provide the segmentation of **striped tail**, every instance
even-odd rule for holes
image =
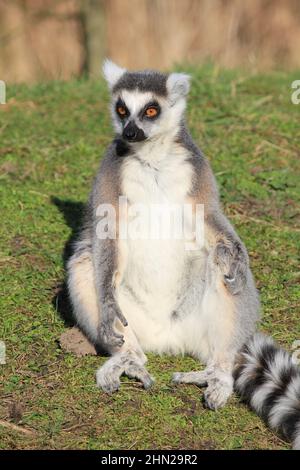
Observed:
[[[243,349],[237,361],[234,373],[235,389],[239,396],[268,424],[270,428],[282,435],[285,439],[293,443],[293,449],[300,450],[300,368],[294,364],[291,356],[277,345],[271,338],[257,332]]]

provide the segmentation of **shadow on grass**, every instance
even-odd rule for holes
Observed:
[[[59,210],[63,215],[66,223],[72,230],[71,234],[64,247],[62,255],[64,267],[65,269],[68,260],[72,253],[72,244],[76,239],[82,223],[85,205],[84,203],[67,200],[62,200],[56,197],[52,197],[51,201]],[[66,326],[74,326],[75,323],[68,294],[66,279],[61,284],[53,286],[55,294],[52,300],[52,304],[64,322]]]

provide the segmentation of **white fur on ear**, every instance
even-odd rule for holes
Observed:
[[[188,93],[190,88],[190,76],[186,74],[182,73],[174,73],[170,74],[167,80],[167,89],[169,93],[173,98],[175,100],[181,97],[185,97]]]
[[[110,60],[109,59],[105,59],[102,66],[103,74],[108,84],[111,90],[121,77],[126,71],[126,69],[120,67]]]

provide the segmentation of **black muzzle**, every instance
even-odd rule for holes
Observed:
[[[145,140],[146,138],[144,131],[137,126],[136,125],[133,121],[130,121],[126,126],[123,131],[122,137],[129,142],[139,142]]]

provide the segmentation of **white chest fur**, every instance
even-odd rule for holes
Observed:
[[[152,239],[148,237],[141,239],[128,237],[125,242],[126,248],[126,267],[122,281],[117,294],[120,306],[125,316],[138,337],[143,348],[158,352],[169,351],[178,352],[184,350],[182,333],[177,334],[177,340],[175,330],[179,328],[174,320],[174,316],[184,315],[182,304],[189,305],[184,299],[187,287],[191,279],[191,260],[195,254],[186,250],[186,244],[183,238],[174,238],[171,233],[170,238],[160,239]],[[147,208],[152,205],[177,206],[186,204],[187,198],[192,185],[193,171],[192,165],[187,160],[188,155],[186,150],[177,144],[166,147],[162,146],[149,148],[147,152],[141,152],[129,158],[123,165],[121,180],[122,194],[127,197],[129,205],[140,204]],[[205,266],[205,255],[197,253],[197,263]]]
[[[168,146],[153,144],[154,145],[149,147],[144,151],[137,152],[135,157],[131,157],[124,163],[122,174],[122,190],[124,195],[126,195],[131,203],[155,204],[156,203],[176,203],[183,204],[192,184],[192,166],[187,160],[187,152],[182,146],[175,144]]]
[[[141,208],[141,224],[145,231],[141,236],[128,237],[128,267],[127,274],[131,278],[127,280],[133,289],[133,282],[138,292],[142,289],[136,285],[138,278],[142,279],[151,304],[156,300],[167,302],[167,297],[175,295],[177,278],[181,276],[185,260],[184,247],[184,240],[177,238],[171,233],[173,226],[169,228],[169,233],[162,233],[163,226],[158,226],[159,222],[164,222],[163,217],[167,218],[174,208],[184,205],[188,193],[191,187],[192,179],[192,167],[186,160],[187,155],[185,150],[177,144],[168,149],[168,153],[164,154],[164,148],[157,149],[159,153],[142,154],[128,160],[124,166],[122,178],[122,192],[128,199],[130,208],[138,204]],[[153,216],[153,209],[162,208],[166,212],[161,218]],[[152,228],[157,229],[156,233],[151,232]]]

